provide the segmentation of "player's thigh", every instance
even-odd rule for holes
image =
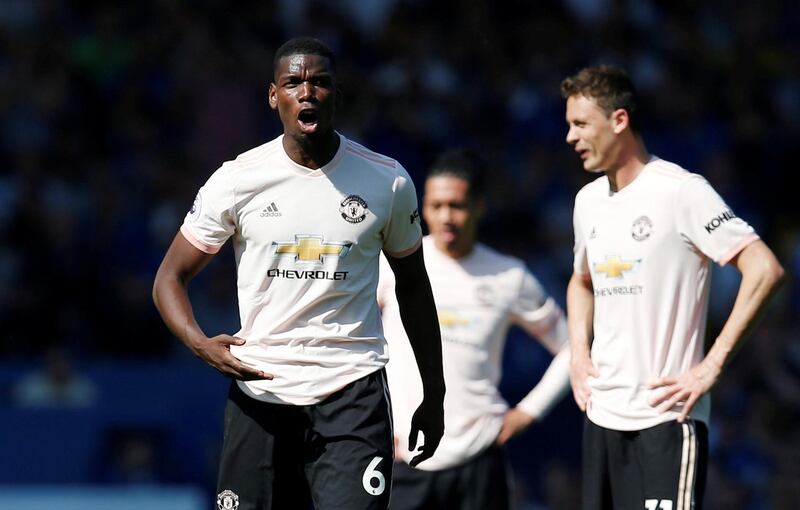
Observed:
[[[253,510],[266,510],[279,507],[291,501],[293,508],[306,508],[297,502],[310,500],[308,490],[302,471],[302,465],[293,453],[301,449],[302,434],[297,427],[292,427],[294,409],[256,401],[246,395],[233,382],[225,410],[224,437],[219,468],[217,488],[217,507],[222,509]]]
[[[313,450],[306,465],[306,473],[316,510],[375,510],[387,508],[391,492],[393,456],[393,441],[390,404],[382,370],[354,382],[321,403],[309,408],[309,416],[314,434],[310,445]]]
[[[639,456],[642,467],[642,484],[643,500],[640,506],[648,510],[701,510],[702,506],[708,455],[708,437],[706,425],[691,419],[683,423],[672,421],[642,431],[639,446]]]
[[[508,510],[512,507],[511,487],[512,479],[510,466],[503,448],[499,446],[492,446],[487,449],[463,465],[456,468],[458,472],[458,491],[452,506],[461,510],[481,510],[485,509]]]
[[[384,510],[388,507],[392,486],[392,475],[393,463],[391,447],[378,449],[357,437],[344,437],[327,441],[315,459],[306,466],[307,477],[316,510]]]
[[[393,464],[391,504],[391,510],[439,510],[441,506],[436,499],[434,491],[436,478],[439,472],[435,471],[427,471],[413,468],[403,462]]]
[[[584,417],[584,423],[582,445],[582,510],[611,510],[613,507],[611,499],[611,472],[609,462],[608,440],[614,438],[609,438],[609,431],[591,422],[588,418]]]

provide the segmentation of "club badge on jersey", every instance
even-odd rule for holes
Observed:
[[[237,494],[230,490],[223,490],[217,497],[217,504],[218,510],[237,510],[239,506],[239,498]]]
[[[354,224],[361,223],[366,217],[368,213],[368,206],[366,201],[360,196],[352,194],[346,197],[340,204],[339,210],[343,219]]]

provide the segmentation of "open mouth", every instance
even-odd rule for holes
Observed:
[[[452,229],[443,229],[438,232],[439,239],[445,242],[452,242],[456,239],[457,235],[456,231]]]
[[[318,122],[318,113],[314,110],[310,109],[306,109],[301,111],[298,115],[298,120],[300,124],[302,129],[307,132],[313,131],[317,128]]]

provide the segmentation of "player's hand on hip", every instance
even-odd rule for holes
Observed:
[[[570,362],[570,380],[574,398],[581,411],[585,412],[587,407],[591,392],[588,382],[589,377],[598,377],[599,373],[589,356],[581,356],[573,355]]]
[[[419,446],[420,453],[414,456],[408,464],[413,467],[432,457],[440,442],[444,432],[444,420],[443,401],[439,399],[423,399],[423,401],[413,415],[411,422],[411,428],[409,436],[409,451],[414,452],[417,448],[417,444],[419,433],[422,432],[424,436],[424,443]]]
[[[676,376],[663,377],[648,384],[648,388],[655,390],[662,390],[654,397],[650,399],[650,404],[657,407],[660,412],[666,412],[678,406],[682,409],[677,421],[682,423],[687,419],[698,399],[710,390],[716,382],[721,372],[721,367],[707,358],[687,372]]]
[[[517,408],[512,408],[505,413],[501,430],[496,440],[497,444],[502,445],[506,443],[510,439],[518,435],[528,427],[535,419],[534,417]]]
[[[233,355],[230,351],[231,345],[244,345],[245,340],[237,337],[223,334],[215,336],[199,342],[195,343],[194,350],[197,355],[225,376],[240,380],[273,379],[272,375],[247,365]]]

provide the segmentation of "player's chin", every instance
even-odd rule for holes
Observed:
[[[604,171],[599,161],[590,158],[583,161],[583,167],[585,171],[592,173],[600,173]]]

